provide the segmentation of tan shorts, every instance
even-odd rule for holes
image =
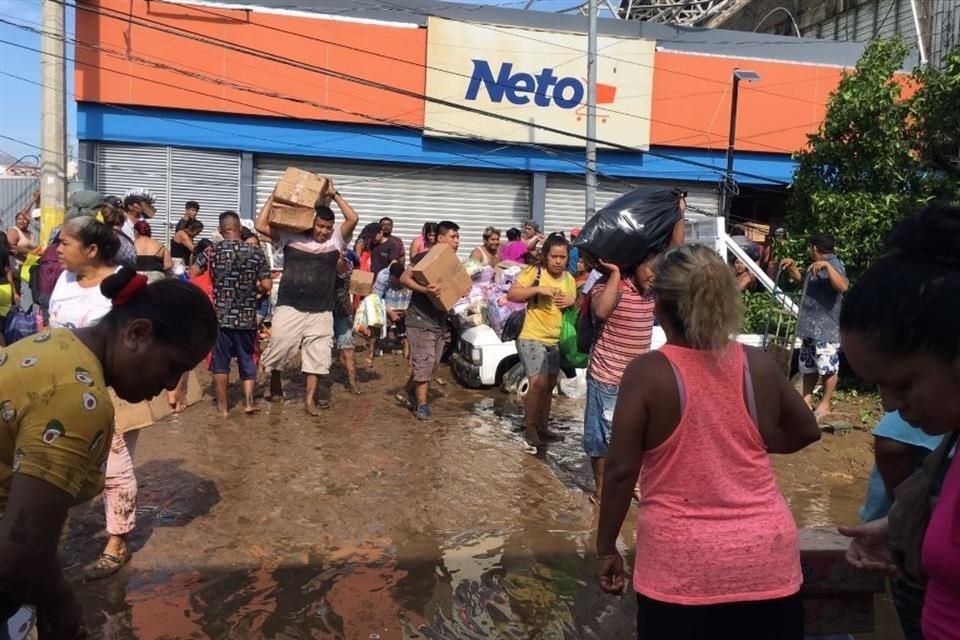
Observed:
[[[431,331],[413,327],[407,327],[407,335],[409,339],[413,381],[419,383],[432,381],[435,368],[442,358],[445,345],[445,333]]]
[[[300,350],[302,363],[301,370],[305,373],[320,375],[328,374],[331,366],[334,331],[333,312],[302,312],[290,306],[284,305],[275,308],[272,318],[271,338],[261,358],[261,364],[264,371],[269,372],[282,370]]]

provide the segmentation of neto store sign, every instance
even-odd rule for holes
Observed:
[[[543,129],[537,125],[579,135],[585,135],[586,119],[587,73],[586,36],[465,23],[431,18],[428,25],[428,40],[426,88],[428,96],[471,107],[492,114],[500,114],[526,123],[511,122],[431,102],[425,104],[426,135],[482,137],[505,141],[584,146],[582,139]],[[644,149],[648,148],[654,41],[599,37],[597,130],[599,139]]]

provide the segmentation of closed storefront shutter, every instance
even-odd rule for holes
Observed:
[[[585,221],[585,188],[583,176],[575,176],[551,174],[547,180],[545,222],[544,229],[546,233],[560,231],[568,234],[573,227],[582,227]],[[598,211],[614,199],[632,188],[642,186],[661,186],[665,188],[677,188],[687,191],[687,204],[689,210],[710,215],[718,215],[718,198],[716,186],[712,185],[647,181],[627,179],[622,182],[602,177],[599,182],[596,202]]]
[[[144,188],[149,190],[155,200],[156,215],[151,223],[154,238],[165,244],[183,213],[183,204],[188,200],[197,200],[201,206],[200,219],[205,223],[203,237],[208,237],[216,230],[218,214],[227,209],[237,210],[239,206],[240,153],[142,145],[123,145],[101,142],[97,147],[97,190],[103,194],[120,196],[132,189]]]
[[[217,229],[219,215],[226,210],[238,211],[240,192],[240,153],[177,148],[171,148],[170,161],[171,207],[170,234],[183,213],[183,206],[187,200],[197,201],[200,205],[199,219],[204,225],[203,237],[208,237]]]
[[[127,191],[135,189],[148,189],[153,196],[157,222],[165,221],[169,213],[169,150],[166,146],[124,145],[109,143],[97,144],[96,159],[96,188],[103,196],[116,196],[123,198]],[[163,232],[160,224],[158,231]]]
[[[460,256],[464,257],[482,242],[482,230],[489,225],[504,230],[511,226],[520,226],[530,215],[530,182],[528,174],[478,170],[443,168],[375,163],[364,163],[266,156],[258,156],[256,161],[257,211],[261,208],[284,170],[290,165],[332,178],[336,187],[353,207],[361,218],[355,238],[364,225],[386,216],[394,219],[394,234],[402,239],[407,250],[412,240],[419,235],[425,222],[448,219],[460,225],[461,243]]]

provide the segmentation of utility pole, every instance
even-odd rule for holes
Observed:
[[[591,219],[596,211],[597,176],[596,171],[596,115],[597,63],[597,24],[598,0],[589,0],[588,29],[588,55],[586,135],[588,139],[586,143],[586,181],[585,204],[585,221]]]
[[[41,244],[46,244],[52,229],[63,222],[66,194],[66,116],[65,51],[64,35],[65,7],[63,3],[52,0],[42,0],[42,13],[43,31],[41,39],[41,154],[40,189],[41,228],[40,233]]]

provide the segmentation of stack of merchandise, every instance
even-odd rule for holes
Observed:
[[[508,302],[506,295],[516,276],[520,273],[522,266],[511,263],[495,267],[482,265],[475,260],[468,260],[463,264],[473,283],[469,292],[457,302],[453,309],[457,321],[461,327],[472,327],[484,324],[490,325],[498,335],[502,332],[504,323],[510,315],[525,308],[525,304]]]

